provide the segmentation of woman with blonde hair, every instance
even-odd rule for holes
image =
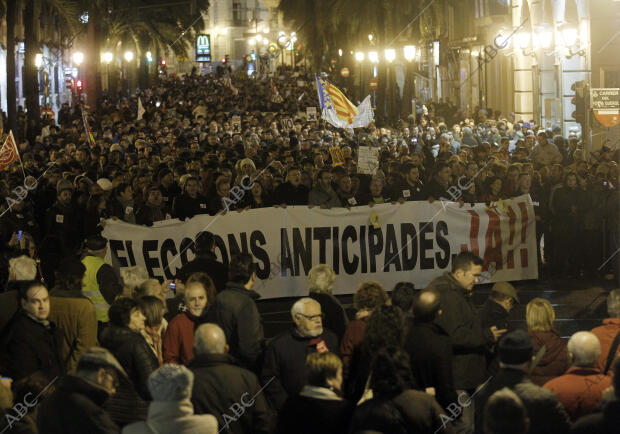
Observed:
[[[541,386],[551,379],[564,374],[569,365],[566,343],[559,335],[553,326],[555,315],[554,309],[548,300],[540,298],[534,298],[527,304],[526,311],[526,320],[529,337],[531,337],[535,355],[544,344],[546,349],[545,353],[530,375],[531,382]]]
[[[348,323],[348,319],[344,308],[340,302],[333,294],[334,285],[336,278],[336,274],[330,266],[323,264],[318,264],[311,269],[308,274],[309,293],[309,297],[317,301],[321,306],[321,310],[325,317],[323,323],[324,326],[336,334],[339,344],[342,339]]]

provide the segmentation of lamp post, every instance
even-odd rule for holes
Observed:
[[[102,56],[102,60],[106,65],[106,87],[109,94],[110,91],[110,80],[109,69],[109,65],[113,59],[113,53],[109,52],[104,52]]]
[[[364,60],[365,56],[363,52],[356,52],[355,57],[356,60],[359,64],[359,98],[358,98],[361,102],[362,96],[362,85],[363,87],[362,80],[362,63]]]
[[[129,94],[131,89],[129,77],[129,71],[127,67],[129,63],[129,66],[134,58],[134,53],[131,51],[126,51],[124,54],[124,58],[126,62],[125,69],[125,77],[127,84],[127,89]]]
[[[416,47],[412,45],[408,45],[403,48],[404,59],[405,58],[407,62],[406,69],[405,86],[404,97],[411,101],[411,107],[412,113],[415,117],[415,94],[414,83],[411,70],[413,61],[416,57]]]

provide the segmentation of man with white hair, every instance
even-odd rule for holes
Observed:
[[[306,383],[306,358],[309,353],[330,351],[338,353],[338,340],[334,333],[327,329],[323,328],[323,317],[320,303],[305,296],[293,304],[291,311],[292,318],[295,323],[295,327],[281,333],[272,339],[266,350],[261,379],[264,385],[270,384],[265,390],[277,411],[281,410],[288,396],[298,394]]]
[[[198,327],[195,333],[194,344],[195,357],[188,366],[194,375],[194,384],[191,400],[196,414],[212,414],[217,418],[220,430],[228,433],[241,434],[249,432],[256,433],[270,433],[273,426],[273,417],[256,375],[251,372],[236,365],[232,356],[228,354],[229,349],[224,332],[217,324],[207,323]]]
[[[611,291],[607,298],[607,309],[609,317],[603,320],[603,325],[590,330],[599,340],[601,347],[601,352],[597,366],[604,374],[606,366],[611,363],[616,355],[620,353],[620,345],[617,345],[613,355],[609,357],[612,344],[620,332],[620,289],[618,288]]]
[[[598,338],[593,333],[581,331],[574,334],[570,339],[567,346],[569,357],[573,365],[565,374],[547,382],[543,387],[555,393],[564,406],[573,422],[581,417],[590,413],[598,406],[604,390],[611,386],[611,378],[605,375],[596,367],[601,353],[601,348]]]

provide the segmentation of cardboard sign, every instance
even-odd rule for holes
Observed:
[[[282,119],[282,126],[284,130],[289,131],[293,130],[294,128],[294,124],[292,119],[290,118],[284,118],[286,119]]]
[[[316,107],[307,107],[306,110],[307,120],[310,122],[316,122],[318,119],[317,115],[317,111]]]
[[[363,174],[367,174],[374,175],[379,167],[379,152],[380,148],[374,147],[364,146],[360,146],[358,150],[358,155],[357,172]]]
[[[329,148],[329,150],[332,160],[332,164],[333,166],[344,165],[345,162],[344,159],[342,151],[339,147],[335,146]]]
[[[233,130],[233,133],[240,133],[241,131],[241,117],[237,115],[236,115],[232,117],[232,122],[231,122]]]

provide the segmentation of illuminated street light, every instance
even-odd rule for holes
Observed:
[[[37,53],[35,56],[35,65],[38,69],[39,68],[42,66],[43,62],[42,55],[41,53]]]
[[[355,58],[358,62],[362,62],[364,60],[365,56],[363,52],[359,52],[355,53]]]
[[[391,63],[395,58],[395,50],[393,49],[386,49],[385,52],[385,57],[387,61]]]
[[[369,41],[372,41],[373,40],[373,36],[374,35],[370,34],[368,36]]]
[[[148,62],[152,62],[153,58],[152,60],[152,53],[149,51],[147,51],[146,54],[146,58]]]
[[[109,64],[113,59],[113,53],[109,52],[104,52],[102,58],[103,56],[103,61],[107,64]]]
[[[374,51],[372,51],[368,53],[368,58],[370,62],[374,63],[378,63],[378,53]]]
[[[252,39],[249,39],[249,44],[252,46],[256,45],[256,40],[254,38],[250,38]]]
[[[341,57],[343,53],[342,49],[339,49],[338,51],[338,55]]]
[[[268,34],[270,33],[270,29],[268,28],[264,28],[263,31],[264,34]]]
[[[404,56],[407,61],[411,61],[415,58],[416,54],[416,47],[411,45],[409,45],[404,47],[403,52],[404,50]]]
[[[257,42],[261,42],[263,38],[264,37],[260,34],[257,34],[255,38]]]
[[[578,32],[576,28],[571,27],[567,27],[562,30],[562,35],[565,47],[571,47],[575,45],[577,41],[578,37]]]
[[[77,65],[79,66],[83,61],[84,59],[84,54],[81,52],[75,52],[73,55],[73,62]]]
[[[525,31],[518,33],[516,36],[516,41],[519,47],[519,48],[524,49],[528,47],[530,43],[530,41],[531,35],[529,31]]]
[[[543,31],[535,34],[535,39],[540,46],[541,48],[546,49],[550,48],[552,43],[552,39],[553,35],[551,31]]]
[[[131,62],[132,61],[134,57],[134,53],[131,51],[127,51],[124,53],[124,57],[127,62]]]
[[[269,44],[269,40],[265,38],[262,40],[263,44],[263,45],[267,45]]]

